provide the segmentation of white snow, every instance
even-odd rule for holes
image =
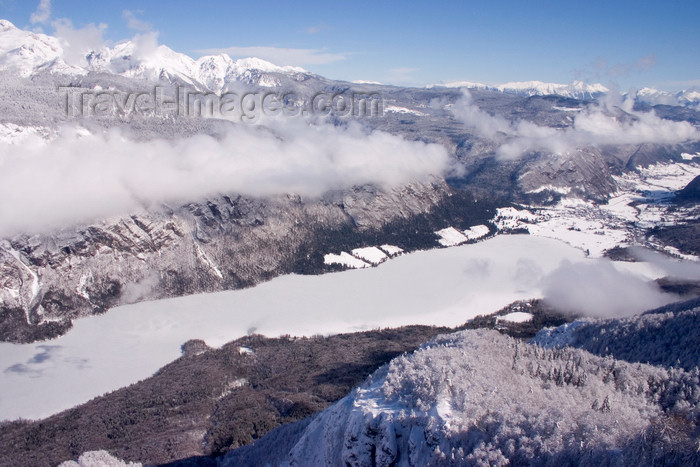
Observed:
[[[194,242],[197,258],[215,274],[219,279],[223,279],[223,276],[220,270],[214,261],[211,260],[209,256],[205,253],[199,244],[196,242]]]
[[[478,315],[492,313],[515,301],[541,297],[541,282],[565,260],[576,262],[585,261],[583,253],[561,242],[529,236],[511,235],[459,247],[426,251],[400,256],[377,267],[316,276],[283,276],[249,289],[198,295],[121,306],[102,315],[78,320],[67,334],[49,342],[20,345],[0,342],[0,419],[35,418],[47,416],[152,375],[157,369],[180,356],[182,344],[191,339],[203,339],[209,346],[218,346],[252,332],[270,336],[327,334],[415,324],[457,326]]]
[[[444,87],[447,88],[459,88],[492,90],[506,93],[531,96],[538,95],[558,95],[566,97],[579,98],[588,98],[595,97],[599,95],[606,94],[610,90],[601,84],[589,84],[579,81],[575,81],[570,84],[547,83],[539,81],[513,82],[495,85],[488,85],[476,82],[462,81],[455,81],[441,84],[431,84],[426,86],[426,88]],[[570,111],[579,109],[563,108],[559,110],[565,110]]]
[[[557,348],[567,346],[573,341],[574,331],[577,328],[585,325],[589,321],[583,320],[579,320],[556,327],[541,329],[531,342],[532,343],[548,348]]]
[[[419,116],[423,116],[426,114],[425,113],[415,110],[403,107],[396,106],[390,105],[388,105],[383,108],[385,112],[405,114],[411,114]]]
[[[453,227],[448,227],[435,232],[440,238],[439,243],[444,246],[455,246],[468,241],[468,238],[462,233],[458,230]]]
[[[90,451],[82,454],[77,461],[66,461],[58,465],[58,467],[141,467],[142,463],[129,462],[123,461],[113,456],[109,452],[102,450],[98,451]]]
[[[582,108],[571,108],[565,107],[553,106],[552,109],[561,111],[572,112],[577,112],[582,111]]]
[[[687,220],[688,210],[683,208],[671,209],[667,202],[674,196],[674,192],[681,189],[700,174],[700,164],[692,162],[677,163],[659,163],[614,177],[619,189],[605,204],[598,204],[575,198],[564,198],[554,206],[543,208],[518,209],[511,207],[497,209],[493,221],[499,231],[526,230],[533,235],[561,240],[588,253],[591,257],[598,257],[611,248],[633,244],[641,230],[661,225],[671,225],[681,220]],[[556,187],[544,186],[532,191],[536,192],[545,189],[560,190]],[[566,195],[566,189],[559,191]],[[678,254],[684,258],[693,258]]]
[[[550,185],[543,185],[537,188],[528,191],[525,193],[539,193],[545,191],[549,191],[556,192],[562,194],[569,194],[571,191],[571,187],[565,187]]]
[[[579,98],[585,98],[607,93],[610,90],[601,84],[589,84],[579,81],[575,81],[570,84],[547,83],[539,81],[528,81],[524,82],[508,82],[494,87],[501,92],[529,95],[558,95],[566,97]]]
[[[17,72],[19,76],[27,77],[39,68],[54,72],[59,72],[67,74],[85,74],[86,70],[66,64],[63,60],[63,49],[57,38],[34,32],[19,29],[7,20],[0,20],[0,68]]]
[[[352,255],[364,261],[375,265],[385,261],[388,257],[383,251],[376,247],[367,247],[363,248],[352,249]]]
[[[132,41],[122,41],[111,47],[88,51],[79,63],[66,63],[61,40],[55,37],[19,29],[4,19],[0,24],[0,69],[13,70],[24,77],[40,71],[73,75],[83,75],[91,71],[115,73],[126,77],[156,81],[163,79],[170,80],[176,78],[201,89],[206,89],[218,93],[226,89],[228,84],[239,81],[269,87],[280,85],[280,81],[270,74],[284,74],[293,76],[300,73],[308,73],[304,68],[289,66],[278,66],[264,60],[252,57],[233,60],[226,54],[204,56],[196,60],[184,54],[176,52],[166,46],[162,45],[146,50]]]
[[[464,235],[470,240],[475,240],[483,237],[487,235],[491,230],[485,225],[475,225],[464,231]]]
[[[243,355],[253,355],[254,353],[254,351],[250,348],[242,346],[241,345],[238,349],[240,354]]]
[[[510,230],[522,228],[527,228],[527,225],[547,220],[548,217],[544,214],[536,214],[525,209],[519,210],[512,207],[507,207],[503,208],[498,208],[494,219],[494,223],[499,230]]]
[[[405,251],[401,248],[397,246],[385,244],[380,246],[381,249],[390,256],[395,256],[400,254],[404,252]]]
[[[513,312],[507,314],[503,316],[500,316],[496,319],[499,321],[504,321],[514,323],[521,323],[533,320],[533,316],[531,313],[523,312]]]
[[[333,264],[339,264],[347,267],[356,269],[369,267],[369,264],[357,258],[346,252],[341,252],[339,255],[331,253],[324,255],[324,264],[330,265]]]
[[[0,141],[9,144],[26,144],[31,139],[33,144],[43,141],[54,135],[53,131],[45,127],[29,126],[22,126],[8,122],[0,124]]]
[[[480,89],[489,89],[488,85],[480,83],[467,81],[455,81],[451,82],[437,84],[430,84],[425,87],[430,89],[436,87],[455,88]]]
[[[681,153],[681,157],[685,160],[692,160],[696,157],[700,157],[700,153],[691,154],[689,153]]]
[[[30,286],[30,295],[24,305],[25,311],[25,315],[27,322],[31,322],[29,314],[29,311],[31,307],[31,303],[34,302],[40,291],[40,282],[39,277],[36,272],[35,272],[25,264],[22,260],[19,252],[10,247],[7,250],[27,272],[32,278]],[[26,286],[23,282],[20,286],[19,295],[22,300],[22,295],[21,293]]]

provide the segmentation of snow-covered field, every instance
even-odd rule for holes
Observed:
[[[678,220],[687,220],[687,213],[683,208],[672,210],[667,202],[674,196],[674,192],[681,189],[700,174],[700,164],[692,162],[680,163],[661,163],[616,177],[619,190],[607,203],[600,205],[574,198],[565,198],[553,207],[527,209],[499,208],[493,222],[499,231],[524,229],[533,235],[561,240],[588,253],[592,257],[601,257],[607,249],[630,244],[646,229],[656,226],[673,224]],[[698,259],[693,257],[678,255],[687,259]]]
[[[392,257],[396,256],[404,252],[400,247],[389,245],[382,245],[379,247],[373,246],[353,249],[351,253],[343,251],[340,254],[330,253],[324,255],[324,264],[330,265],[337,264],[353,269],[359,269],[377,265]]]

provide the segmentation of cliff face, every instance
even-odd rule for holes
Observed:
[[[281,274],[293,272],[321,272],[324,246],[317,244],[320,233],[343,231],[354,232],[359,243],[364,233],[375,231],[390,223],[412,218],[436,210],[451,191],[443,181],[435,180],[383,192],[371,187],[360,187],[319,200],[305,200],[293,195],[264,199],[223,196],[170,209],[166,207],[68,230],[35,236],[23,235],[3,241],[0,247],[0,296],[5,317],[4,327],[0,327],[3,340],[26,341],[54,335],[66,326],[67,320],[105,311],[116,305],[150,299],[247,287]],[[36,336],[36,328],[29,332],[26,326],[40,326],[44,333]]]

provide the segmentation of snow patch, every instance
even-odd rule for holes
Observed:
[[[533,315],[531,313],[523,312],[513,312],[511,313],[497,317],[497,321],[504,321],[514,323],[521,323],[530,321],[533,319]]]
[[[403,253],[404,251],[403,249],[397,246],[385,244],[378,247],[380,248],[386,253],[390,256],[396,256]]]
[[[91,451],[83,453],[78,459],[77,461],[66,461],[58,465],[58,467],[141,467],[142,463],[126,462],[121,460],[113,456],[108,452],[103,450],[98,451]]]
[[[359,248],[352,250],[352,255],[366,262],[376,265],[386,260],[388,257],[383,251],[376,247],[367,247],[363,248]]]
[[[440,238],[439,243],[444,246],[455,246],[464,243],[468,241],[468,237],[466,236],[456,229],[452,227],[446,228],[435,232]]]
[[[565,186],[565,187],[550,185],[543,185],[539,187],[532,190],[527,191],[526,193],[540,193],[544,191],[549,191],[554,192],[565,195],[570,193],[572,191],[571,187]]]
[[[489,234],[490,230],[488,226],[484,225],[475,225],[464,231],[464,234],[468,240],[475,240],[483,237]]]
[[[351,268],[355,269],[364,268],[370,267],[370,265],[360,259],[357,258],[348,253],[343,251],[339,255],[331,253],[324,255],[324,264],[330,265],[335,264],[339,264]]]
[[[411,114],[419,116],[423,116],[426,114],[425,113],[415,110],[403,107],[402,107],[390,105],[384,107],[385,112],[405,114]]]
[[[217,266],[209,257],[203,250],[197,242],[194,242],[197,258],[212,271],[215,275],[221,279],[223,279],[223,276],[220,270]]]

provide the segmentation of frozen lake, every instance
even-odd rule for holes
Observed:
[[[498,237],[476,244],[413,253],[387,261],[378,267],[316,276],[283,276],[249,289],[197,295],[117,307],[103,315],[77,320],[69,333],[52,341],[21,345],[0,343],[0,419],[39,418],[53,414],[105,393],[149,377],[158,369],[181,355],[180,346],[191,338],[204,339],[209,345],[218,346],[252,332],[269,336],[329,334],[414,324],[457,326],[479,314],[491,313],[516,300],[542,297],[543,285],[562,262],[584,265],[593,261],[585,258],[582,252],[557,240],[520,235]],[[637,270],[634,280],[642,281]]]

